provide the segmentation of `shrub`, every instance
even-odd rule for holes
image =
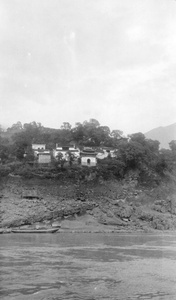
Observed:
[[[9,167],[5,165],[0,165],[0,177],[3,177],[8,175],[11,171],[10,167]]]
[[[15,175],[19,175],[24,177],[25,178],[32,178],[33,176],[32,171],[33,173],[33,169],[27,165],[22,164],[24,165],[19,166],[19,168],[14,171]]]
[[[14,162],[7,163],[6,166],[10,168],[11,171],[9,172],[15,172],[13,171],[18,170],[22,165],[23,167],[23,163],[18,161],[14,161]]]

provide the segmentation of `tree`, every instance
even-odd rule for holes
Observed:
[[[75,125],[75,127],[71,129],[72,139],[80,146],[84,145],[83,144],[84,136],[84,126],[79,122],[78,121]]]
[[[67,151],[67,155],[70,167],[71,165],[72,167],[72,164],[74,160],[74,155],[71,151]]]
[[[122,137],[123,131],[119,130],[112,130],[111,135],[114,139],[120,139]]]
[[[148,149],[150,149],[150,151],[154,152],[152,153],[157,153],[158,155],[159,147],[160,142],[156,140],[148,139],[146,139],[145,142],[146,146],[147,144]]]
[[[84,121],[83,124],[79,124],[79,131],[81,131],[82,135],[82,144],[85,146],[93,146],[95,147],[109,143],[110,139],[110,130],[108,126],[100,126],[100,124],[98,120],[94,119],[90,119],[89,121]]]
[[[176,153],[176,140],[172,140],[169,144],[169,146],[172,152],[175,153]]]
[[[119,143],[120,140],[122,139],[123,131],[119,130],[115,129],[117,130],[112,130],[111,134],[110,132],[111,140],[111,145],[116,148],[118,147]]]
[[[136,133],[135,133],[127,136],[129,137],[131,141],[137,142],[143,145],[145,144],[145,135],[143,133],[140,132]]]
[[[176,159],[176,140],[172,140],[169,144],[169,146],[171,150],[172,156],[172,160],[175,165]]]
[[[137,169],[140,171],[144,171],[148,169],[153,170],[155,170],[157,163],[158,165],[159,151],[159,143],[158,141],[148,140],[144,137],[146,136],[141,133],[137,133],[130,135],[130,141],[126,141],[122,139],[119,143],[117,156],[126,164],[126,169]]]
[[[67,130],[71,130],[71,126],[72,127],[70,123],[68,122],[63,122],[62,126],[61,124],[61,129]]]
[[[7,146],[0,144],[0,160],[3,164],[4,163],[8,160],[9,154],[9,148]]]
[[[100,125],[99,121],[95,119],[91,118],[89,121],[89,124],[93,125],[95,127],[99,127]]]
[[[102,131],[102,132],[109,136],[110,136],[110,132],[111,134],[110,129],[108,126],[101,126],[99,127]]]
[[[155,170],[160,174],[163,175],[165,171],[173,172],[172,171],[174,166],[173,161],[173,154],[171,150],[167,149],[161,149],[159,153],[158,159]]]
[[[94,119],[90,119],[90,121],[89,122],[85,121],[83,123],[84,132],[84,136],[83,145],[86,146],[99,146],[101,141],[101,131],[99,127],[99,123],[98,121]]]
[[[89,121],[85,120],[83,123],[83,126],[88,126],[99,127],[100,125],[99,121],[95,119],[90,119]]]
[[[33,151],[31,146],[27,148],[25,152],[24,157],[26,162],[33,162],[35,158],[34,153],[34,151]]]
[[[56,158],[58,162],[58,164],[62,165],[61,166],[61,168],[62,170],[65,162],[66,162],[65,158],[64,158],[62,153],[60,152],[59,152],[56,157]]]
[[[137,142],[131,141],[130,142],[126,141],[127,142],[123,142],[119,143],[119,151],[120,157],[125,164],[127,169],[134,169],[141,168],[141,164],[145,162],[146,160],[145,154],[145,150],[143,146]]]
[[[18,132],[22,130],[23,128],[22,124],[19,120],[18,122],[13,124],[11,127],[7,128],[7,131],[10,132]]]
[[[88,121],[84,121],[82,125],[80,122],[75,124],[75,127],[71,129],[72,136],[74,141],[81,146],[97,147],[102,146],[116,147],[119,141],[122,137],[123,132],[119,130],[113,130],[111,134],[110,130],[108,126],[100,126],[100,122],[95,119],[91,119]]]

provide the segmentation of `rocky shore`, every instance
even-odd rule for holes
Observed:
[[[25,179],[21,177],[9,176],[0,180],[0,232],[11,232],[11,228],[46,228],[59,227],[59,231],[80,232],[112,232],[133,231],[176,230],[176,197],[174,185],[162,184],[162,186],[148,187],[142,187],[134,180],[121,182],[115,181],[87,181],[65,180],[38,178]]]

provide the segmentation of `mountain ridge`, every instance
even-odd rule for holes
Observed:
[[[176,122],[167,126],[160,126],[149,131],[145,133],[144,134],[146,138],[154,140],[158,140],[160,143],[160,148],[164,148],[169,149],[169,144],[172,140],[176,140]]]

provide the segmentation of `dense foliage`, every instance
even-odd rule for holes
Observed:
[[[157,174],[160,176],[164,176],[167,172],[171,172],[174,170],[176,162],[176,141],[170,141],[170,149],[159,149],[159,141],[144,138],[146,137],[141,133],[134,133],[125,138],[122,131],[116,129],[111,131],[108,126],[101,126],[98,121],[94,119],[89,120],[82,123],[76,123],[74,128],[67,122],[64,122],[60,129],[47,128],[36,122],[26,123],[22,125],[21,122],[17,122],[5,131],[3,131],[1,126],[0,137],[0,156],[1,166],[0,175],[4,175],[14,168],[12,168],[14,162],[16,164],[33,161],[34,157],[31,145],[34,143],[44,143],[48,149],[52,150],[56,147],[56,143],[64,146],[65,145],[73,144],[79,147],[93,147],[96,149],[103,147],[109,147],[116,150],[115,157],[109,157],[103,160],[98,160],[98,172],[105,174],[106,178],[110,173],[119,178],[123,178],[131,169],[141,174]]]

